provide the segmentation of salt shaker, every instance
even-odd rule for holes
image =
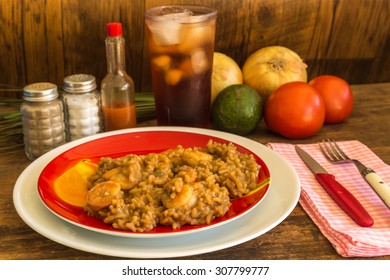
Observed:
[[[63,103],[58,97],[59,95],[55,84],[43,82],[45,83],[34,83],[23,88],[23,97],[24,101],[21,105],[21,109],[25,150],[26,156],[32,161],[52,149],[66,143],[66,138],[63,107]]]
[[[66,123],[67,141],[75,140],[87,136],[102,132],[102,122],[100,102],[100,97],[97,91],[96,80],[94,76],[86,74],[74,74],[76,75],[71,75],[64,78],[64,82],[62,98],[64,103],[64,108]]]

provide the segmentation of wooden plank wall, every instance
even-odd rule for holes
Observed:
[[[193,3],[211,6],[217,8],[219,15],[217,23],[216,50],[227,54],[236,60],[241,66],[249,55],[259,48],[270,45],[283,45],[297,52],[308,64],[309,78],[322,74],[338,75],[353,84],[390,82],[390,0],[384,0],[163,0],[0,0],[0,84],[4,85],[23,86],[32,82],[47,81],[55,83],[61,87],[64,76],[76,73],[88,73],[96,76],[98,83],[104,77],[106,70],[105,45],[105,24],[112,21],[122,21],[126,43],[126,57],[128,73],[134,78],[137,92],[151,90],[148,53],[145,41],[144,12],[147,8],[158,5],[172,3]]]

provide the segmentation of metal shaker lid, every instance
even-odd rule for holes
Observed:
[[[96,84],[96,80],[94,76],[87,74],[73,74],[75,75],[71,75],[64,78],[64,84],[63,89],[68,92],[76,93],[80,93],[92,91],[92,90],[96,89],[97,85]]]
[[[23,90],[23,99],[27,101],[36,102],[40,102],[49,101],[55,99],[59,96],[56,85],[51,83],[45,82],[41,82],[39,83],[35,83],[25,86]]]

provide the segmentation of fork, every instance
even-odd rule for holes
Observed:
[[[322,140],[322,143],[318,143],[320,148],[322,152],[329,161],[336,164],[340,163],[353,162],[359,171],[362,176],[370,185],[387,206],[390,209],[390,188],[372,169],[365,166],[358,160],[349,158],[342,150],[336,142],[332,140],[327,139],[327,141]]]

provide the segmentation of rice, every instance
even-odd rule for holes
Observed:
[[[147,232],[159,225],[171,227],[177,229],[184,225],[192,225],[209,224],[216,218],[224,216],[229,209],[231,204],[230,200],[244,196],[255,188],[260,167],[252,155],[238,152],[236,147],[233,143],[223,144],[209,140],[205,148],[196,147],[192,148],[184,148],[180,145],[176,148],[161,152],[142,155],[131,154],[116,158],[104,157],[100,159],[96,173],[89,178],[91,187],[87,195],[87,204],[85,211],[117,229],[128,230],[135,232]]]

